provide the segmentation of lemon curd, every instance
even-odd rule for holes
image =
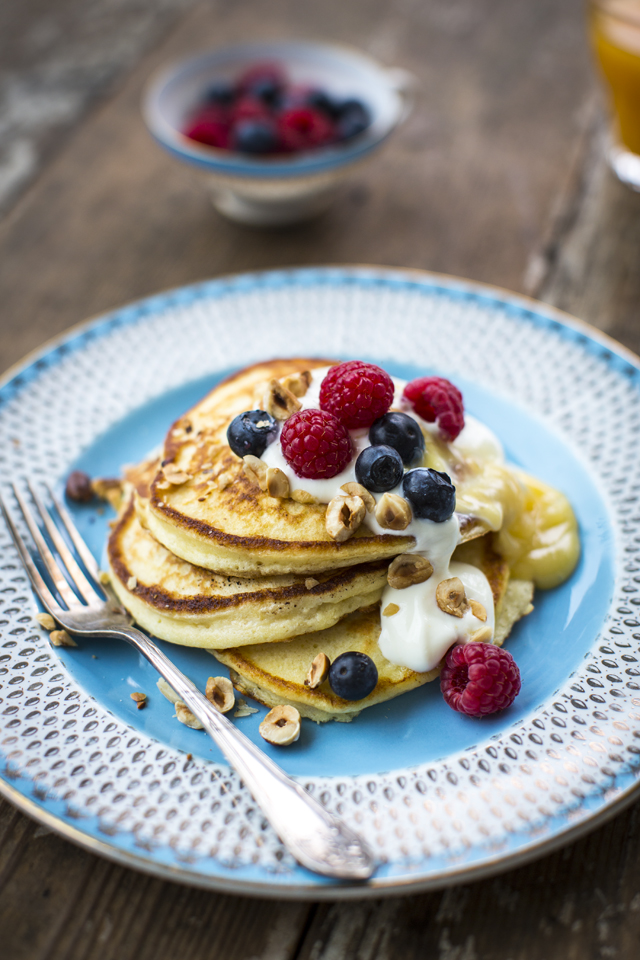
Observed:
[[[494,547],[509,564],[511,575],[514,579],[532,580],[537,587],[545,589],[556,587],[571,575],[581,554],[578,527],[572,507],[564,494],[540,480],[505,462],[499,444],[491,448],[489,440],[492,436],[486,428],[467,417],[475,435],[480,427],[484,433],[482,446],[476,450],[470,449],[468,441],[446,445],[431,433],[427,437],[426,466],[449,472],[456,483],[456,510],[458,514],[474,516],[482,521],[487,530],[495,533]]]
[[[640,155],[640,2],[636,0],[609,0],[609,2],[595,3],[591,6],[590,21],[591,40],[602,71],[609,85],[617,122],[619,137],[625,147],[634,154]]]

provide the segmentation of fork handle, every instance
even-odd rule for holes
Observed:
[[[332,878],[348,880],[364,880],[369,878],[375,869],[373,857],[365,842],[339,819],[330,814],[227,719],[167,657],[154,642],[134,627],[100,630],[103,635],[125,639],[139,650],[176,692],[179,697],[199,720],[242,780],[285,846],[300,864],[312,871]]]

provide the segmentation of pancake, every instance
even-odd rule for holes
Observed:
[[[295,358],[256,364],[225,380],[171,427],[164,444],[162,466],[150,484],[149,498],[139,495],[135,504],[143,523],[168,550],[191,563],[226,574],[248,577],[288,573],[312,573],[391,558],[414,547],[414,537],[400,534],[375,535],[363,524],[351,538],[339,544],[331,539],[325,528],[326,505],[271,497],[244,474],[242,460],[233,453],[226,442],[226,430],[233,417],[260,404],[259,392],[270,381],[304,370],[325,367],[332,361]],[[488,528],[476,517],[466,515],[460,518],[463,539],[483,534]]]
[[[348,722],[366,708],[391,699],[434,680],[440,673],[439,667],[426,673],[417,673],[405,667],[394,665],[383,657],[378,646],[380,631],[380,610],[378,605],[373,609],[363,609],[348,616],[327,630],[297,637],[287,643],[265,644],[214,652],[214,656],[231,670],[231,680],[239,691],[270,707],[280,704],[294,705],[302,715],[318,722],[333,720]],[[481,567],[490,583],[496,608],[495,644],[502,645],[515,622],[532,610],[533,582],[510,580],[508,565],[494,552],[491,537],[484,537],[469,550],[462,549],[460,557],[457,553],[453,557]],[[313,658],[323,651],[332,661],[343,652],[355,650],[367,654],[376,664],[379,677],[375,690],[367,697],[357,702],[344,700],[333,693],[327,681],[313,691],[303,684]]]
[[[174,556],[141,525],[131,500],[111,534],[108,544],[108,556],[112,586],[119,599],[140,626],[156,636],[177,644],[215,649],[286,640],[303,632],[323,630],[358,608],[378,601],[386,584],[387,563],[383,561],[318,574],[317,578],[289,575],[242,579],[227,576],[194,566]],[[138,489],[144,485],[143,469],[138,472]]]

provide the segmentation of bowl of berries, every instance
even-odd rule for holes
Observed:
[[[161,71],[148,85],[143,104],[144,119],[157,142],[176,158],[205,173],[216,209],[232,219],[254,225],[281,225],[305,219],[327,208],[339,185],[355,166],[369,159],[410,111],[412,76],[402,69],[387,69],[359,51],[326,44],[303,42],[262,42],[235,46],[205,53]]]

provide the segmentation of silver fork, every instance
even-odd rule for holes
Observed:
[[[343,823],[325,810],[298,784],[290,778],[223,715],[212,704],[145,634],[133,627],[127,614],[110,599],[100,585],[98,567],[65,508],[48,488],[57,513],[88,575],[82,570],[49,511],[31,485],[26,484],[39,516],[39,522],[15,483],[13,491],[42,563],[62,603],[57,601],[38,568],[1,497],[0,505],[17,549],[38,597],[45,608],[69,633],[80,636],[97,636],[126,640],[142,653],[198,719],[240,776],[285,846],[300,864],[314,872],[337,879],[362,880],[369,878],[375,869],[373,857],[365,842]],[[57,555],[56,559],[39,524],[44,527]]]

